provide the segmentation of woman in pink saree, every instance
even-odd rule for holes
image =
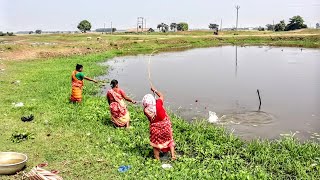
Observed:
[[[125,103],[125,100],[134,104],[136,103],[135,101],[126,96],[125,92],[121,89],[119,88],[117,80],[112,80],[110,84],[112,89],[108,90],[107,94],[107,98],[110,108],[111,116],[111,120],[117,128],[118,127],[124,127],[129,128],[130,126],[130,116]]]

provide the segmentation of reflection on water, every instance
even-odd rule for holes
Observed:
[[[238,64],[238,50],[237,52],[238,46],[235,46],[235,75],[237,78]]]
[[[162,53],[151,57],[151,77],[156,87],[164,93],[166,102],[166,107],[188,120],[208,118],[208,111],[216,112],[221,121],[219,123],[233,129],[235,133],[247,139],[256,137],[269,138],[277,138],[282,133],[298,132],[297,136],[303,138],[309,138],[311,133],[320,132],[320,56],[320,51],[308,49],[302,51],[298,48],[243,47],[228,46],[224,47],[197,49],[173,53]],[[105,63],[113,67],[108,76],[101,78],[118,79],[121,87],[129,94],[133,95],[136,100],[141,100],[146,93],[150,93],[147,68],[149,56],[120,57]],[[262,101],[261,111],[256,111],[259,106],[259,100],[257,92],[259,88]]]

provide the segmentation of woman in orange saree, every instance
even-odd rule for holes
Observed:
[[[110,84],[112,89],[108,90],[107,94],[107,98],[110,108],[111,116],[111,120],[117,128],[118,127],[124,127],[129,128],[130,126],[130,118],[129,111],[128,111],[124,100],[131,102],[134,104],[136,103],[135,101],[126,96],[125,92],[121,89],[119,88],[117,80],[112,80]]]
[[[72,73],[71,80],[72,78],[72,90],[70,98],[70,102],[75,102],[73,103],[79,102],[79,104],[82,100],[82,91],[84,83],[84,79],[97,83],[97,81],[85,76],[82,71],[83,71],[83,66],[79,64],[76,65],[76,71],[75,69]]]

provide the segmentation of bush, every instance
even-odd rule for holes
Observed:
[[[188,23],[182,22],[177,25],[177,30],[180,31],[187,31],[188,29]]]
[[[10,36],[14,36],[14,33],[12,32],[7,32],[7,35]]]
[[[286,25],[283,19],[282,21],[279,22],[281,23],[276,24],[274,28],[275,31],[284,31],[286,29]]]
[[[35,33],[37,34],[41,34],[42,32],[42,30],[36,30]]]

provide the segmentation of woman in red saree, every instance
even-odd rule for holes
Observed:
[[[159,153],[162,152],[166,152],[170,151],[172,159],[176,159],[174,149],[175,144],[174,144],[172,128],[170,118],[167,114],[166,111],[163,106],[164,98],[163,94],[161,92],[157,91],[152,87],[151,90],[152,91],[159,97],[156,101],[152,94],[148,94],[144,96],[142,101],[144,108],[144,113],[150,122],[150,144],[153,148],[154,153],[154,157],[158,160],[160,159]]]
[[[76,65],[76,71],[75,69],[72,73],[71,79],[72,77],[72,90],[70,100],[70,102],[79,102],[79,104],[82,100],[82,91],[84,83],[84,79],[97,83],[97,81],[85,76],[82,71],[83,71],[83,66],[79,64]]]
[[[118,81],[116,80],[112,80],[110,84],[112,89],[108,90],[107,94],[107,98],[110,108],[111,115],[111,119],[115,126],[118,127],[124,127],[129,128],[130,126],[130,118],[129,111],[128,111],[124,100],[131,102],[135,104],[136,102],[126,96],[125,92],[121,89],[119,88]]]

